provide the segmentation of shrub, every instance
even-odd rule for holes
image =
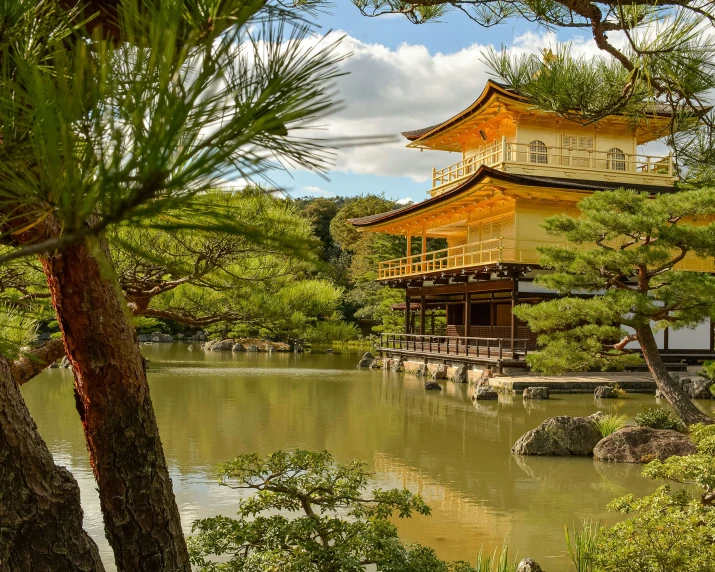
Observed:
[[[637,425],[657,429],[667,429],[681,431],[685,428],[682,422],[668,411],[662,408],[649,408],[640,413],[635,415],[634,419]]]
[[[485,555],[481,549],[477,557],[475,572],[515,572],[519,562],[516,555],[512,563],[509,560],[508,551],[508,547],[504,546],[498,557],[496,549],[493,556]]]
[[[604,438],[610,435],[616,431],[624,427],[627,423],[628,419],[628,415],[621,415],[609,414],[597,420],[596,425]]]

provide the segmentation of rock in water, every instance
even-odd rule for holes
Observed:
[[[393,359],[390,366],[391,371],[396,372],[400,372],[404,370],[404,364],[403,359],[399,358],[397,359]]]
[[[256,345],[247,345],[245,349],[246,352],[258,352],[259,350],[258,346]]]
[[[431,374],[432,378],[436,380],[443,379],[447,379],[447,366],[443,364],[439,364],[434,370]]]
[[[459,383],[468,383],[468,370],[467,365],[461,364],[455,370],[451,378],[452,381]]]
[[[626,427],[617,431],[600,441],[594,449],[594,458],[602,461],[636,463],[644,463],[655,459],[664,460],[672,456],[684,456],[696,453],[696,448],[687,435],[671,430],[659,430],[646,427]]]
[[[212,344],[207,344],[205,349],[213,351],[231,351],[234,345],[234,341],[229,339],[224,339],[226,340],[217,341]]]
[[[232,352],[241,352],[245,351],[245,350],[244,346],[240,343],[237,343],[233,345],[231,349]]]
[[[425,382],[424,387],[425,390],[438,390],[438,391],[442,390],[442,388],[439,383],[432,381],[427,381],[429,382]]]
[[[515,572],[543,572],[542,568],[535,561],[530,558],[523,558],[519,563],[516,568]]]
[[[512,448],[513,453],[523,455],[543,455],[558,456],[579,455],[584,456],[592,454],[597,443],[601,440],[602,436],[593,418],[584,417],[557,416],[546,420],[539,426],[523,435]]]
[[[193,345],[189,345],[187,348],[188,351],[193,351]]]
[[[490,388],[482,386],[477,386],[474,391],[472,399],[480,401],[483,400],[498,400],[498,393]]]
[[[366,352],[362,357],[360,361],[359,362],[357,367],[365,368],[369,368],[374,360],[375,359],[373,355],[369,352]]]
[[[64,356],[61,361],[60,366],[62,368],[69,368],[71,364],[67,356]]]
[[[549,399],[549,391],[548,387],[530,387],[524,389],[523,394],[523,399]]]
[[[598,386],[594,391],[594,398],[599,399],[611,399],[618,398],[618,395],[614,388],[609,386]]]

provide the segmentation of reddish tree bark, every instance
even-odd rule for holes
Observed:
[[[0,569],[16,572],[104,572],[96,544],[82,528],[83,512],[81,507],[79,487],[70,473],[63,467],[56,466],[30,415],[10,370],[10,364],[0,356],[0,472]]]
[[[84,242],[71,244],[61,252],[41,257],[51,293],[51,298],[63,336],[68,357],[74,368],[76,401],[84,429],[92,467],[98,484],[107,537],[113,549],[118,571],[190,571],[189,558],[151,401],[146,377],[134,329],[127,314],[118,285],[107,275]],[[106,243],[102,242],[101,248],[106,260],[111,261]]]
[[[22,385],[37,375],[48,366],[65,355],[65,350],[63,340],[59,339],[53,339],[38,347],[26,353],[11,365],[11,372],[13,377],[18,385]]]

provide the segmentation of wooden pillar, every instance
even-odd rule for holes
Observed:
[[[490,329],[490,337],[495,337],[491,334],[495,331],[493,329],[496,325],[496,305],[494,301],[494,294],[492,291],[491,295],[490,310],[490,323],[489,321]]]
[[[423,335],[425,334],[425,297],[423,294],[420,299],[420,334]]]
[[[468,308],[470,295],[466,292],[464,295],[464,304],[463,327],[463,335],[468,337],[469,319],[469,315]]]
[[[665,328],[663,332],[663,351],[667,352],[669,349],[669,328]],[[712,347],[712,341],[711,343],[711,349]]]
[[[516,337],[517,321],[516,317],[513,312],[514,308],[518,302],[518,277],[515,275],[512,279],[512,287],[511,306],[512,310],[511,317],[511,349],[513,355],[514,347],[514,341]]]
[[[432,310],[431,315],[431,334],[434,335],[435,333],[435,310]]]
[[[410,299],[406,288],[405,307],[405,334],[410,334],[410,313],[411,315],[410,307]]]
[[[407,257],[406,264],[407,268],[406,269],[408,275],[412,273],[412,266],[410,258],[412,249],[412,245],[411,240],[412,237],[408,230],[406,237],[407,241],[406,250],[406,259]]]
[[[426,255],[427,249],[427,231],[425,227],[423,227],[422,232],[422,242],[421,255],[422,253],[421,260],[422,260],[421,271],[423,273],[427,271],[426,265],[427,259]]]

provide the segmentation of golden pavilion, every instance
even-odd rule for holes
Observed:
[[[625,187],[651,193],[671,192],[675,181],[671,156],[638,155],[639,146],[663,137],[672,118],[666,109],[634,125],[627,117],[613,115],[586,126],[536,108],[525,96],[490,80],[477,100],[467,108],[438,125],[402,133],[411,148],[460,153],[458,162],[432,171],[429,199],[394,210],[351,220],[358,230],[406,236],[408,255],[421,243],[420,253],[379,263],[379,280],[389,286],[405,289],[406,333],[382,335],[381,347],[426,358],[452,356],[463,360],[504,365],[523,365],[523,356],[535,346],[535,336],[511,314],[515,303],[537,302],[557,295],[532,283],[539,271],[537,246],[558,243],[560,238],[547,235],[541,225],[545,218],[560,213],[578,215],[577,202],[595,191]],[[659,333],[659,342],[664,352],[712,354],[712,325],[708,323],[695,330]],[[426,327],[425,312],[437,309],[446,311],[447,327],[445,334],[437,337]],[[684,269],[713,272],[713,261],[690,256],[679,264]],[[429,252],[427,238],[446,238],[447,248]],[[414,327],[414,314],[420,315],[419,327]]]

